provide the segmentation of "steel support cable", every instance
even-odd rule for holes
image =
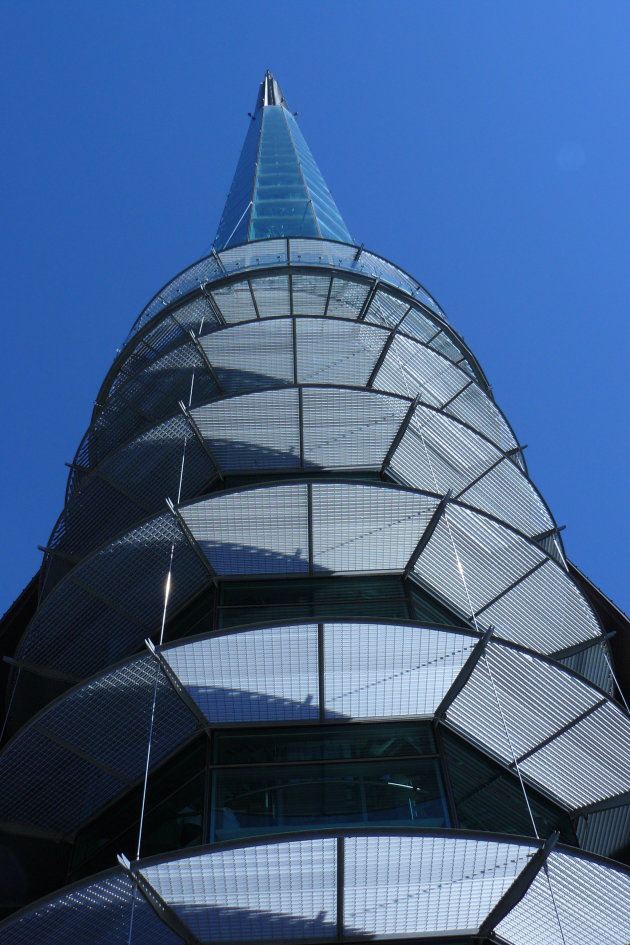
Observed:
[[[508,727],[486,651],[484,651],[481,658],[488,674],[506,738],[531,822],[536,840],[540,838],[524,781],[510,735]],[[481,633],[469,591],[463,566],[458,553],[454,535],[449,519],[447,502],[444,511],[444,519],[446,523],[455,559],[476,631]],[[562,942],[566,945],[566,941],[563,930],[547,864],[545,862],[544,867],[548,886]],[[426,458],[434,482],[435,490],[439,495],[439,486],[421,424],[418,427]],[[406,372],[400,358],[395,354],[407,393],[411,397]]]
[[[145,813],[153,734],[156,710],[158,682],[161,669],[160,664],[156,659],[152,705],[150,719],[145,767],[136,853],[136,862],[140,859]],[[159,645],[163,644],[171,586],[175,544],[171,543],[169,563],[164,593],[164,601],[159,639]],[[186,453],[186,448],[188,436],[184,434],[177,492],[177,505],[181,499]],[[128,945],[132,943],[133,926],[137,893],[137,886],[135,883],[132,887],[132,897],[128,941]],[[195,368],[193,367],[189,392],[188,407],[192,405],[195,377]],[[198,338],[202,331],[205,315],[201,320],[198,333]]]

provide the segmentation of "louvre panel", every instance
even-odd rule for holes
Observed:
[[[607,654],[607,644],[603,641],[594,641],[594,644],[572,656],[558,661],[568,668],[585,677],[595,685],[612,695],[614,691]]]
[[[308,571],[308,534],[307,485],[292,485],[250,490],[221,495],[181,509],[181,514],[199,545],[219,575],[304,573]]]
[[[321,319],[298,319],[296,325],[297,333],[298,383],[321,383],[365,386],[388,336],[384,330],[371,326],[340,321]]]
[[[228,399],[195,409],[192,413],[198,427],[221,468],[225,472],[245,471],[255,473],[265,470],[300,468],[300,438],[298,392],[293,388],[284,390],[266,391]]]
[[[416,565],[416,571],[424,581],[443,593],[454,593],[460,604],[465,601],[469,613],[471,604],[475,612],[508,588],[512,583],[525,575],[532,567],[545,559],[543,553],[518,535],[496,522],[460,506],[450,504]],[[502,630],[501,624],[497,624],[497,631]]]
[[[433,406],[440,406],[460,391],[469,380],[461,371],[445,359],[424,346],[405,337],[396,336],[389,349],[375,379],[374,388],[382,390],[388,390],[409,397],[420,396],[422,400]]]
[[[289,283],[288,275],[273,276],[252,278],[251,283],[260,317],[265,318],[284,316],[288,316],[290,312]]]
[[[233,941],[256,942],[331,938],[336,936],[336,840],[329,838],[276,843],[237,849],[222,850],[142,867],[143,876],[201,942]]]
[[[430,342],[430,347],[437,351],[445,357],[454,362],[458,362],[462,357],[463,352],[451,339],[447,333],[443,331],[434,337]]]
[[[330,277],[326,275],[293,273],[292,277],[293,311],[294,315],[324,316],[330,283]]]
[[[593,853],[605,856],[613,856],[622,851],[625,846],[630,843],[630,805],[627,801],[623,805],[589,813],[586,817],[581,817],[578,821],[576,831],[580,847]]]
[[[550,559],[545,565],[511,590],[502,598],[484,611],[483,620],[495,625],[500,635],[542,652],[551,653],[590,639],[596,640],[601,633],[594,615],[587,603],[564,570]]]
[[[626,945],[630,937],[630,874],[605,863],[594,862],[560,851],[553,851],[548,858],[548,877],[544,871],[539,872],[526,894],[507,916],[496,927],[497,934],[504,940],[515,945],[576,945]]]
[[[419,309],[414,307],[404,318],[399,327],[400,332],[411,336],[426,344],[435,335],[438,330],[438,326],[435,320],[427,316]]]
[[[460,393],[445,409],[454,416],[485,435],[505,453],[518,446],[517,440],[499,409],[481,389],[476,384],[472,384]],[[516,453],[515,461],[524,468],[521,455]]]
[[[326,314],[331,317],[357,319],[370,292],[370,285],[365,283],[352,281],[344,278],[334,277],[332,283]]]
[[[368,308],[365,318],[366,322],[377,324],[390,328],[395,328],[403,318],[410,308],[409,302],[398,298],[384,291],[379,289],[375,294]]]
[[[387,452],[407,412],[409,405],[406,401],[369,392],[344,390],[327,390],[312,388],[303,388],[304,457],[305,464],[327,469],[356,467],[361,468],[380,468]]]
[[[524,760],[521,766],[522,772],[540,783],[544,779],[556,795],[566,798],[569,806],[577,807],[630,791],[630,720],[613,703],[606,703],[561,736],[538,750],[535,754]]]
[[[447,416],[418,404],[415,410],[410,424],[391,461],[392,469],[407,482],[445,494],[450,488],[456,495],[502,456],[497,449],[463,425],[457,423]],[[416,467],[420,470],[420,477],[415,473]]]
[[[130,878],[120,870],[114,870],[97,879],[70,887],[54,897],[8,920],[2,927],[2,945],[64,945],[89,942],[95,945],[120,945],[129,941],[133,907],[133,945],[177,945],[182,942],[158,917],[146,900],[136,891]]]
[[[201,343],[225,391],[230,394],[294,381],[292,321],[288,320],[275,320],[259,321],[229,328],[202,338]]]
[[[296,721],[314,719],[319,717],[318,672],[318,645],[316,624],[279,628],[269,628],[226,635],[163,650],[163,655],[182,684],[211,724],[221,724],[269,721]]]
[[[462,497],[463,501],[504,521],[525,534],[532,537],[555,527],[553,519],[535,489],[522,472],[511,460],[505,459],[478,482],[466,491]]]
[[[532,845],[434,837],[377,836],[377,837],[346,837],[344,915],[344,924],[371,936],[416,936],[424,934],[475,933],[484,919],[526,865],[537,849]]]
[[[377,624],[333,624],[324,625],[324,676],[325,712],[328,717],[341,716],[358,719],[431,716],[460,670],[477,641],[473,636],[453,634],[426,628]]]
[[[165,582],[168,574],[171,546],[174,546],[172,587],[169,602],[169,612],[173,614],[208,582],[208,575],[171,515],[167,513],[144,523],[93,554],[73,570],[46,599],[31,623],[18,653],[23,659],[56,667],[79,676],[90,675],[103,666],[122,658],[141,645],[146,637],[160,632]]]
[[[232,324],[255,319],[257,315],[248,281],[244,280],[213,289],[211,293],[213,299],[227,324]]]
[[[313,562],[315,568],[331,571],[402,571],[423,533],[437,504],[437,500],[412,493],[388,488],[347,484],[313,484]]]
[[[195,733],[196,721],[159,670],[154,659],[147,656],[135,660],[71,690],[20,731],[0,755],[0,807],[17,822],[67,834],[79,828],[105,805],[129,790],[129,786],[144,775],[154,691],[156,699],[151,755],[153,767]]]
[[[448,711],[447,716],[449,724],[486,748],[509,765],[514,759],[512,749],[517,759],[560,731],[564,727],[601,701],[601,694],[557,666],[492,641],[487,646],[485,656],[477,665],[471,677]]]

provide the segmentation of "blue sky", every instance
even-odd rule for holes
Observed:
[[[630,246],[629,3],[556,2],[353,2],[286,3],[37,2],[4,2],[0,6],[0,48],[3,211],[2,254],[2,491],[5,527],[0,612],[7,607],[39,566],[38,544],[45,544],[63,504],[67,468],[84,431],[101,381],[135,316],[166,279],[210,249],[262,74],[270,67],[280,82],[354,238],[409,270],[433,293],[486,369],[498,401],[527,449],[530,473],[562,525],[568,554],[619,606],[630,612],[627,541],[630,524],[628,477]]]

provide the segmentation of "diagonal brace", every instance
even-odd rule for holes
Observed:
[[[493,932],[495,928],[524,897],[541,869],[546,866],[546,861],[559,840],[559,834],[556,830],[545,842],[542,846],[532,857],[491,911],[480,926],[477,935],[477,941],[483,941]]]
[[[488,643],[494,632],[494,627],[490,626],[480,638],[449,688],[435,711],[434,715],[435,721],[440,721],[444,719],[447,711],[460,693],[470,678],[479,661],[484,654]]]
[[[404,577],[407,578],[412,571],[417,561],[429,542],[445,510],[448,503],[451,499],[451,490],[448,490],[437,506],[420,539],[409,559],[404,571]]]

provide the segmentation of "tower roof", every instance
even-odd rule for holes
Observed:
[[[251,121],[214,241],[214,247],[218,250],[249,241],[271,237],[286,236],[317,237],[352,242],[350,234],[279,85],[268,70],[260,84],[254,113],[250,115]]]

